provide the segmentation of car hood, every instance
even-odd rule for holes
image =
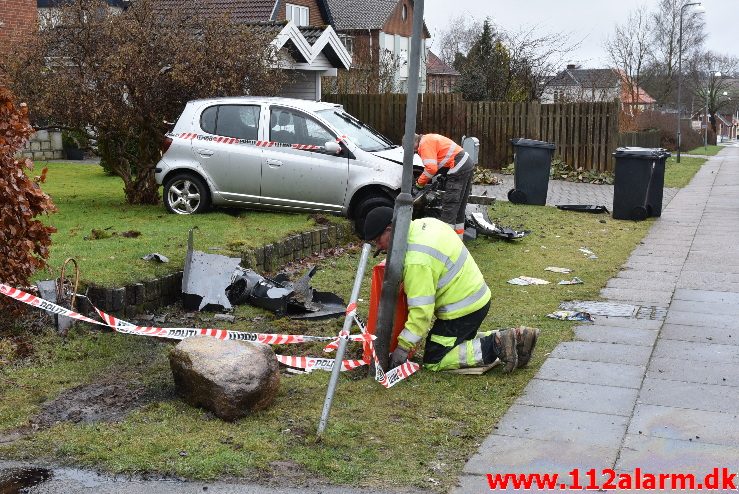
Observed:
[[[404,151],[402,147],[399,146],[394,148],[378,151],[371,152],[371,154],[398,164],[403,164]],[[423,167],[421,157],[414,153],[414,160],[413,165],[419,167]]]

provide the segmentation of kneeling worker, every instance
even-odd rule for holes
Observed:
[[[505,373],[528,364],[537,339],[539,330],[525,328],[477,333],[489,310],[491,294],[477,265],[460,239],[446,223],[433,218],[421,218],[411,222],[403,268],[403,281],[409,310],[403,331],[399,334],[397,347],[390,357],[390,369],[406,362],[409,351],[426,338],[423,359],[424,368],[437,371],[479,366],[492,363],[497,359],[503,361]],[[392,233],[393,208],[379,207],[370,211],[364,223],[363,240],[374,242],[379,250],[384,251],[388,249]]]

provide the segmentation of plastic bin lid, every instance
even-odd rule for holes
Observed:
[[[636,157],[648,159],[659,159],[671,156],[672,155],[663,148],[654,148],[632,147],[620,147],[612,154],[616,157]]]
[[[519,146],[541,148],[554,150],[556,146],[552,143],[541,141],[529,139],[521,138],[511,139],[511,143],[515,146]]]

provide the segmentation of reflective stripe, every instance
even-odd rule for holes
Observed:
[[[433,305],[436,299],[434,295],[429,296],[425,296],[413,297],[407,299],[407,303],[409,307],[415,307],[427,305]]]
[[[425,170],[424,171],[422,174],[429,178],[433,178],[434,176],[434,175]]]
[[[454,145],[451,145],[446,155],[439,164],[439,168],[444,167],[449,160],[455,153],[454,154],[456,144],[452,144]]]
[[[457,302],[438,308],[437,313],[444,313],[451,312],[462,309],[468,306],[473,304],[481,298],[487,293],[488,289],[487,285],[483,284],[479,290],[473,294]]]
[[[468,367],[467,348],[469,342],[464,342],[458,346],[458,363],[460,368]]]
[[[415,345],[420,341],[422,337],[417,335],[409,330],[405,328],[404,328],[402,332],[399,334],[399,338],[402,338],[409,342],[413,345]]]
[[[454,167],[449,170],[448,174],[452,174],[455,173],[461,169],[466,162],[469,157],[469,154],[465,152],[465,156],[461,159],[459,163],[456,163]]]
[[[435,334],[431,334],[429,337],[430,341],[431,341],[445,347],[450,348],[454,347],[457,340],[457,338],[453,336],[443,336]]]
[[[424,159],[423,162],[424,165],[429,164],[437,164],[437,160],[432,158],[427,158],[429,159]]]
[[[464,230],[465,223],[458,223],[456,224],[455,225],[455,230]]]
[[[477,338],[473,340],[472,339],[473,357],[475,365],[479,365],[484,362],[482,353],[481,342],[480,338]]]
[[[440,278],[437,284],[437,289],[440,289],[446,286],[461,270],[466,261],[469,254],[468,250],[464,246],[457,260],[447,272],[445,275]]]
[[[407,249],[409,251],[413,251],[423,253],[428,255],[438,260],[443,263],[448,270],[452,268],[454,264],[449,257],[444,254],[438,250],[426,245],[418,244],[408,244]]]

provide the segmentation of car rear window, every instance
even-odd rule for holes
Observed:
[[[261,106],[249,105],[218,105],[207,108],[201,113],[200,126],[202,130],[208,133],[221,136],[252,140],[258,139],[258,131]]]

